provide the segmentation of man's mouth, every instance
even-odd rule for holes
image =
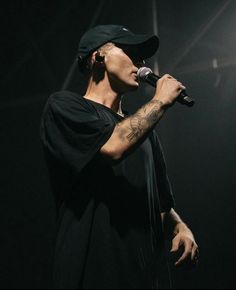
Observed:
[[[134,75],[137,80],[137,72],[133,72],[132,74]]]

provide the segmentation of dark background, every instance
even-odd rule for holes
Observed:
[[[50,288],[53,245],[55,233],[55,209],[53,197],[51,193],[39,137],[39,126],[41,113],[46,100],[51,93],[62,88],[83,92],[84,83],[74,65],[78,41],[85,30],[97,24],[122,24],[138,33],[152,33],[157,30],[160,38],[160,50],[147,64],[154,69],[154,61],[159,63],[159,74],[170,73],[187,85],[187,91],[196,101],[195,106],[191,108],[178,104],[170,108],[156,128],[158,132],[164,148],[170,177],[173,186],[177,204],[176,209],[194,232],[200,248],[200,263],[197,270],[190,272],[177,270],[171,265],[174,288],[207,289],[236,288],[235,269],[236,253],[235,249],[236,227],[235,217],[236,159],[235,154],[236,150],[235,118],[236,114],[236,0],[192,0],[124,1],[36,0],[14,1],[1,1],[0,17],[1,21],[0,88],[0,147],[1,151],[0,184],[0,288]],[[127,96],[124,101],[124,106],[133,111],[152,97],[153,89],[143,85],[140,90]],[[153,8],[155,3],[157,19],[153,19]]]

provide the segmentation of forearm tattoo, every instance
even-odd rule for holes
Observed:
[[[140,113],[136,113],[135,115],[130,118],[130,126],[129,128],[131,132],[127,135],[127,139],[130,141],[132,141],[140,138],[141,135],[142,137],[143,130],[145,125],[145,121],[142,117],[142,114]]]
[[[162,102],[158,100],[152,100],[141,108],[138,112],[129,118],[129,124],[128,128],[122,128],[121,124],[120,123],[119,137],[120,137],[122,141],[124,141],[128,139],[129,142],[135,142],[139,139],[149,130],[155,125],[160,118],[163,112],[159,110],[162,105]],[[127,131],[129,132],[127,136]]]

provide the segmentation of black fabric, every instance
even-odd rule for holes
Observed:
[[[56,93],[49,98],[42,117],[41,136],[51,179],[52,186],[58,203],[58,234],[55,254],[54,283],[55,289],[134,289],[169,288],[167,264],[165,258],[164,241],[160,215],[160,211],[167,210],[174,206],[173,196],[167,175],[162,149],[157,137],[154,132],[133,152],[122,161],[115,165],[110,165],[100,153],[100,149],[110,137],[115,127],[123,118],[105,106],[86,99],[72,92],[65,91]]]
[[[152,143],[154,161],[155,163],[155,169],[158,187],[158,188],[160,203],[161,212],[166,212],[170,210],[170,208],[175,206],[175,202],[174,202],[172,190],[170,181],[167,173],[167,169],[163,150],[157,134],[155,131],[150,135],[150,139]]]
[[[157,50],[159,46],[159,39],[156,35],[140,34],[135,34],[125,27],[120,25],[99,25],[92,28],[86,32],[82,37],[79,44],[78,55],[79,59],[81,60],[88,57],[91,53],[101,46],[108,42],[113,42],[119,44],[134,45],[140,48],[140,52],[144,60],[145,59],[149,58],[154,55]]]

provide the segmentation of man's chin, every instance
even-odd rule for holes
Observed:
[[[139,83],[137,82],[134,82],[130,83],[126,83],[125,87],[123,84],[122,90],[121,88],[120,93],[122,93],[122,94],[130,92],[135,91],[139,88]]]
[[[137,82],[135,82],[129,85],[129,89],[130,91],[134,91],[138,89],[139,87],[139,83]]]

